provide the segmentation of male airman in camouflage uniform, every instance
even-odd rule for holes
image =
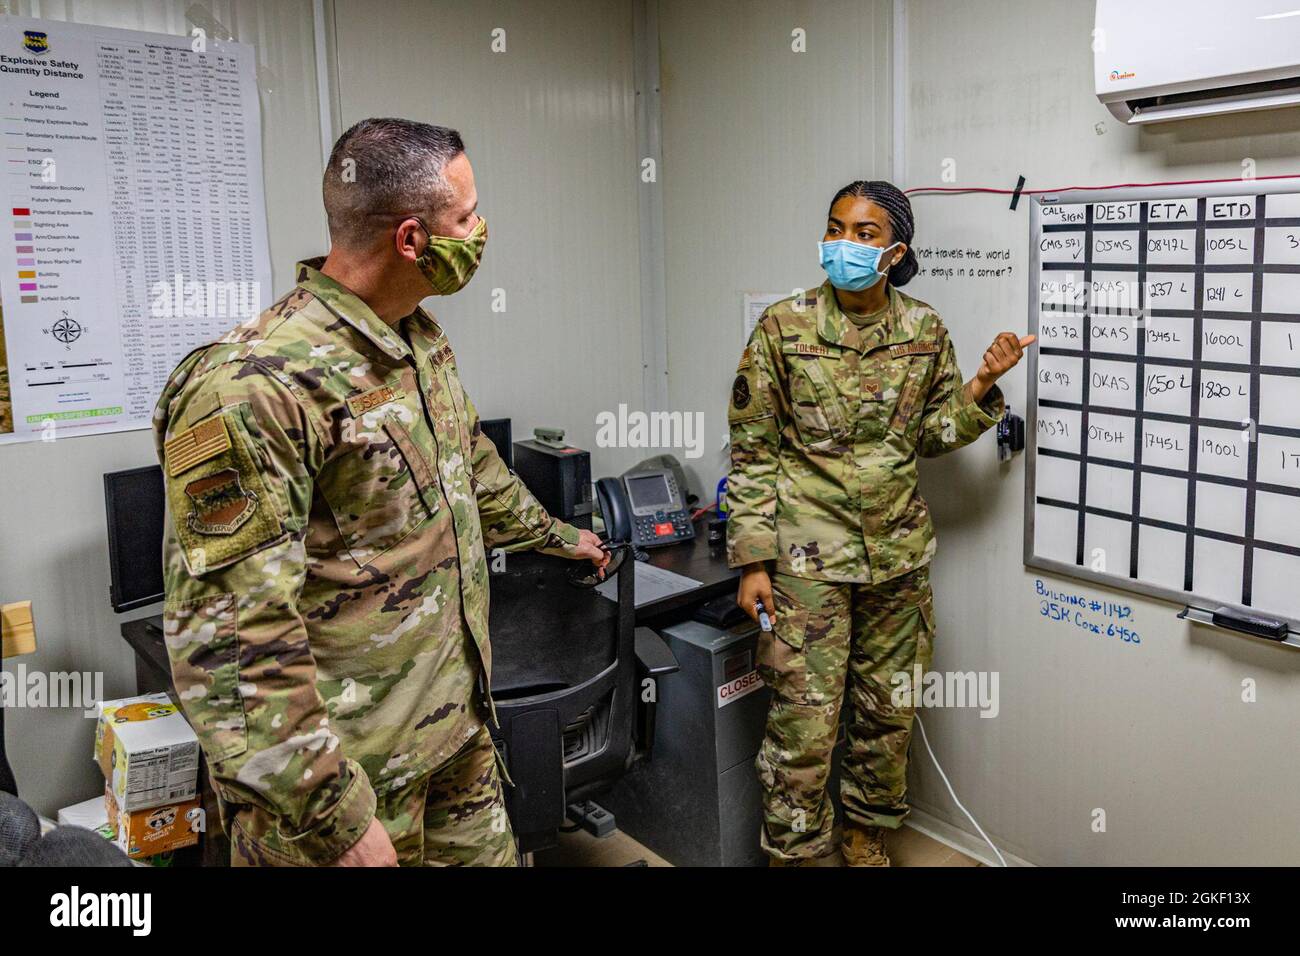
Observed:
[[[729,408],[732,465],[727,487],[729,564],[742,568],[774,568],[770,588],[776,631],[760,634],[757,666],[774,693],[757,765],[764,796],[763,846],[775,864],[798,864],[832,853],[833,809],[825,794],[845,690],[850,705],[840,784],[846,819],[845,859],[852,864],[886,864],[881,828],[898,828],[905,815],[906,756],[913,715],[911,704],[895,705],[893,675],[929,666],[935,629],[928,565],[936,548],[929,510],[917,490],[917,456],[933,457],[967,445],[1000,419],[1005,403],[995,384],[976,402],[964,384],[948,332],[932,308],[889,285],[885,307],[870,325],[851,321],[837,301],[835,288],[829,280],[813,292],[779,301],[764,312],[739,362]],[[742,584],[740,601],[750,603],[756,592]]]
[[[439,325],[415,304],[430,291],[448,293],[467,282],[481,252],[486,227],[473,213],[472,176],[455,131],[389,119],[361,122],[340,139],[325,176],[333,248],[330,259],[300,263],[296,287],[264,313],[182,361],[164,390],[156,412],[157,443],[168,492],[165,631],[177,693],[206,753],[235,864],[266,865],[382,862],[511,865],[516,857],[487,723],[491,715],[487,548],[501,546],[596,558],[589,533],[552,519],[500,459],[460,381],[453,352]],[[376,178],[408,162],[436,195],[391,196],[398,185]],[[350,269],[374,292],[366,300],[330,274]],[[357,195],[329,179],[354,158]],[[365,253],[369,211],[375,212],[378,238]],[[389,273],[363,272],[387,256]],[[377,840],[385,860],[360,852]],[[455,219],[457,201],[469,211]]]

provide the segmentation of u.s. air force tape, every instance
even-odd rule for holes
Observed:
[[[938,342],[933,340],[926,340],[904,343],[890,346],[890,355],[895,358],[921,354],[934,354],[939,352]]]

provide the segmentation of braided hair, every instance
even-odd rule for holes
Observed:
[[[884,209],[888,214],[893,242],[904,242],[908,248],[902,259],[887,272],[887,281],[894,286],[903,286],[919,272],[919,264],[915,253],[911,246],[914,230],[914,218],[910,202],[905,194],[889,182],[858,180],[843,187],[835,194],[830,206],[831,210],[841,198],[855,197],[868,199]]]

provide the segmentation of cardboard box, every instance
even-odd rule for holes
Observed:
[[[200,803],[198,798],[172,804],[135,811],[120,810],[111,788],[107,786],[103,802],[110,825],[115,830],[115,843],[132,860],[154,856],[197,844],[202,826]]]
[[[196,796],[199,749],[197,738],[175,704],[163,693],[101,703],[98,709],[96,755],[109,790],[120,808],[128,813],[187,801]]]
[[[68,825],[81,827],[92,830],[109,840],[114,839],[114,832],[109,822],[105,798],[95,797],[86,801],[58,810],[57,823],[61,826]]]
[[[36,648],[36,643],[31,602],[30,600],[0,605],[0,656],[7,658],[33,653]]]
[[[102,764],[102,746],[106,724],[105,716],[126,705],[140,703],[166,705],[172,704],[170,696],[165,693],[152,693],[139,696],[106,701],[100,701],[95,704],[96,718],[96,728],[94,744],[94,759],[97,764]]]

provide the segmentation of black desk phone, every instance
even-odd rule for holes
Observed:
[[[596,494],[608,536],[611,541],[629,542],[636,547],[648,548],[691,540],[695,534],[685,492],[671,468],[637,470],[618,478],[602,478],[596,482]]]

